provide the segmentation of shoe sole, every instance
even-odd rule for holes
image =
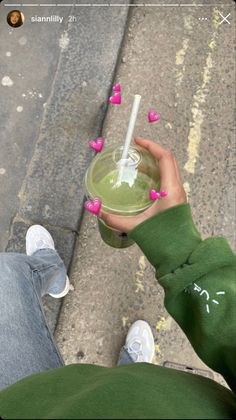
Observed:
[[[57,294],[53,294],[49,293],[47,294],[56,299],[58,299],[65,297],[68,294],[70,290],[74,290],[74,288],[71,284],[68,277],[67,275],[66,280],[66,284],[64,289],[61,293]]]

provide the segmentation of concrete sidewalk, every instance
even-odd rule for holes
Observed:
[[[232,199],[235,186],[233,170],[234,156],[233,116],[234,100],[231,90],[234,83],[234,65],[233,50],[234,36],[233,25],[219,25],[219,9],[211,7],[206,10],[208,21],[201,21],[202,9],[194,7],[170,8],[133,7],[130,20],[115,80],[121,82],[123,95],[122,106],[109,108],[103,128],[103,134],[108,144],[123,143],[134,94],[138,93],[143,96],[136,129],[136,134],[152,139],[173,150],[181,168],[185,187],[191,203],[196,224],[203,236],[225,235],[234,248],[235,203]],[[157,358],[160,364],[167,360],[200,368],[204,366],[175,322],[163,307],[163,291],[157,283],[152,268],[136,245],[124,250],[115,250],[104,244],[100,238],[95,217],[85,213],[76,247],[70,277],[76,289],[65,298],[56,332],[56,338],[66,363],[89,363],[110,366],[116,365],[119,351],[124,342],[129,327],[136,319],[145,319],[151,326],[155,337]],[[149,125],[147,121],[147,112],[153,106],[162,116],[160,123]],[[232,7],[230,11],[233,19],[235,11],[231,0]]]

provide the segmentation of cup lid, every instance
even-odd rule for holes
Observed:
[[[98,196],[102,202],[102,209],[110,213],[121,215],[135,215],[147,209],[152,203],[149,196],[150,189],[158,187],[159,177],[159,171],[156,161],[150,153],[145,149],[135,145],[129,148],[128,157],[122,162],[122,155],[123,147],[111,147],[107,148],[101,153],[94,158],[85,175],[85,184],[86,194],[90,200]]]

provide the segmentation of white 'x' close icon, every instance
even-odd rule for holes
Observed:
[[[218,24],[220,25],[224,22],[228,23],[230,26],[230,20],[229,22],[228,18],[231,14],[230,12],[226,17],[221,14],[221,12],[219,12],[219,13],[222,18],[222,21]]]

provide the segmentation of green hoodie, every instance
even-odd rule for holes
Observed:
[[[227,419],[236,417],[236,259],[226,240],[220,237],[202,240],[193,223],[189,204],[183,204],[172,208],[143,222],[131,232],[130,237],[134,239],[156,270],[156,276],[165,291],[165,307],[184,331],[198,355],[209,367],[223,375],[232,391],[207,378],[150,364],[140,363],[111,368],[89,365],[72,365],[28,377],[0,392],[0,416],[4,419],[161,419],[205,419]]]

